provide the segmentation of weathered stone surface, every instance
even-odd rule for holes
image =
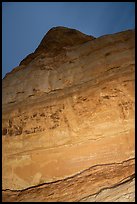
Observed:
[[[55,27],[51,29],[50,29],[44,37],[41,42],[37,49],[36,48],[35,52],[27,56],[20,64],[21,65],[26,65],[32,61],[35,58],[42,53],[49,53],[51,56],[56,55],[62,50],[63,50],[67,47],[68,47],[81,44],[92,40],[95,39],[93,36],[88,36],[84,34],[79,31],[74,29],[70,29],[65,27]]]
[[[135,150],[134,145],[134,131],[135,127],[134,120],[134,66],[135,62],[134,51],[134,30],[130,30],[110,35],[103,36],[96,39],[93,37],[84,35],[78,31],[60,27],[49,30],[34,53],[30,55],[21,62],[20,66],[16,68],[3,79],[3,84],[2,131],[3,135],[2,140],[2,149],[3,153],[2,158],[2,171],[3,201],[106,201],[118,201],[120,196],[123,201],[127,200],[134,201],[134,154]]]
[[[130,179],[130,180],[120,185],[114,186],[109,189],[109,188],[103,190],[96,194],[92,196],[87,197],[89,198],[85,198],[79,201],[82,202],[135,202],[135,179]]]

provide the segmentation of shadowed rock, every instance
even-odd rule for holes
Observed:
[[[92,40],[95,39],[93,36],[89,36],[75,29],[68,28],[59,26],[60,27],[55,27],[49,30],[42,40],[40,44],[34,53],[30,54],[24,59],[21,61],[20,65],[26,65],[29,63],[36,57],[41,53],[44,52],[48,53],[51,52],[55,54],[59,53],[57,52],[59,51],[65,47],[73,46],[81,44]]]

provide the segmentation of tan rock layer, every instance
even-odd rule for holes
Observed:
[[[124,182],[121,184],[110,187],[112,188],[107,188],[102,190],[96,194],[91,196],[89,196],[85,198],[80,200],[80,202],[135,202],[135,179],[131,177],[128,181]]]
[[[86,36],[74,30],[60,28],[56,29],[52,29],[44,38],[36,51],[38,56],[31,55],[24,59],[23,64],[16,68],[3,79],[2,134],[2,175],[3,195],[3,200],[20,201],[79,201],[84,198],[98,200],[104,199],[108,188],[111,189],[112,200],[119,200],[113,195],[117,190],[118,185],[127,179],[131,180],[134,174],[134,166],[135,148],[134,144],[135,126],[134,122],[135,100],[135,90],[134,86],[135,76],[135,47],[134,30],[132,30],[105,36],[95,39],[90,36]],[[130,182],[120,184],[120,192],[123,199],[130,188]],[[129,191],[129,197],[134,196],[131,188],[131,194]]]
[[[22,190],[17,190],[19,191],[13,190],[14,191],[8,190],[9,189],[3,191],[3,202],[15,202],[13,201],[20,202],[35,202],[33,201],[38,202],[36,201],[43,202],[51,202],[68,201],[72,202],[79,201],[85,197],[91,196],[92,191],[92,195],[97,194],[103,190],[104,189],[106,189],[113,188],[134,178],[134,167],[135,169],[134,159],[130,159],[127,161],[125,161],[121,163],[107,164],[97,165],[85,170],[82,172],[72,177],[63,179],[63,180],[58,181],[46,184],[43,184],[38,186],[34,186],[30,188]],[[99,186],[101,187],[99,191]]]

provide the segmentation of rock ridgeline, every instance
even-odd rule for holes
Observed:
[[[19,66],[15,68],[9,73],[5,77],[2,81],[2,186],[3,190],[2,192],[3,202],[48,201],[77,201],[82,202],[125,201],[134,202],[135,198],[135,150],[134,146],[135,126],[134,127],[135,93],[134,85],[135,77],[135,35],[134,30],[129,30],[96,38],[92,36],[88,36],[76,30],[63,27],[55,27],[48,31],[35,51],[22,60]]]
[[[26,65],[32,61],[35,58],[42,53],[46,53],[52,55],[57,55],[60,51],[65,49],[66,47],[70,47],[75,45],[79,45],[86,42],[93,40],[95,38],[92,36],[88,36],[74,29],[71,29],[63,27],[53,27],[53,28],[49,30],[42,40],[40,44],[36,50],[35,51],[35,52],[29,55],[22,61],[21,61],[20,65]]]

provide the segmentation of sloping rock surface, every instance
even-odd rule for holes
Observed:
[[[3,202],[40,201],[88,201],[92,202],[113,201],[130,201],[134,202],[135,149],[134,144],[135,116],[134,118],[135,91],[134,87],[135,75],[135,41],[134,30],[129,30],[114,34],[95,38],[92,36],[88,36],[76,30],[63,27],[55,27],[47,33],[36,50],[22,61],[19,66],[6,75],[2,82],[2,174]]]

